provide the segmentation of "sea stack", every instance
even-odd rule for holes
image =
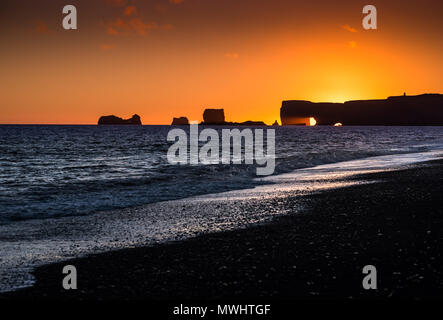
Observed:
[[[189,121],[187,117],[182,117],[176,118],[174,117],[171,125],[189,125]]]
[[[136,114],[135,114],[129,119],[123,119],[119,117],[113,115],[107,116],[102,116],[98,121],[98,125],[140,125],[142,124],[140,116]]]
[[[203,116],[204,121],[203,124],[208,125],[220,125],[225,124],[225,120],[224,109],[205,109]]]

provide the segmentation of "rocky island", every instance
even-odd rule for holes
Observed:
[[[171,125],[189,125],[189,121],[187,117],[182,117],[176,118],[174,117]]]
[[[107,116],[102,116],[98,121],[98,125],[142,125],[141,119],[139,115],[135,114],[129,119],[123,119],[119,117],[113,115]]]
[[[237,122],[226,122],[225,120],[224,109],[209,109],[205,109],[205,110],[203,114],[203,119],[204,121],[200,124],[203,125],[215,125],[236,126],[266,126],[265,122],[259,121],[247,121],[239,123]]]
[[[226,123],[225,120],[224,109],[212,109],[208,108],[210,109],[205,109],[203,115],[203,120],[202,124],[213,125],[222,125]]]

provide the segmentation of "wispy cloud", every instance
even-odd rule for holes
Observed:
[[[108,51],[115,48],[115,46],[116,45],[103,43],[99,45],[100,49],[102,49],[104,51]]]
[[[232,52],[227,52],[226,54],[225,52],[225,57],[231,59],[237,59],[239,58],[239,54],[236,52],[230,53]]]
[[[124,11],[124,15],[129,16],[131,16],[135,14],[137,9],[136,10],[136,6],[130,6],[126,7]]]
[[[126,6],[127,0],[105,0],[105,2],[113,6],[120,7],[124,6],[125,4]]]
[[[146,23],[144,22],[139,18],[134,18],[130,20],[128,24],[130,27],[130,29],[134,30],[137,34],[142,35],[144,35],[151,30],[154,29],[158,28],[157,23],[155,22]]]
[[[50,31],[45,21],[40,20],[35,22],[34,31],[36,31],[38,33],[45,34],[50,32]]]
[[[165,23],[162,27],[161,25],[161,29],[167,30],[171,30],[174,29],[174,25],[169,23],[166,24]]]
[[[135,17],[130,19],[126,19],[118,18],[107,23],[106,28],[107,34],[116,36],[121,35],[138,35],[142,36],[146,35],[150,31],[158,28],[157,23],[153,22],[148,23],[144,22],[139,17]]]
[[[107,34],[114,36],[136,35],[141,36],[145,36],[151,31],[155,29],[163,29],[168,30],[173,28],[172,24],[167,24],[160,26],[155,22],[147,22],[142,19],[138,13],[137,7],[133,5],[124,8],[120,17],[104,22],[102,20],[102,24],[105,28]]]
[[[343,25],[342,28],[350,32],[354,33],[358,32],[357,29],[350,27],[352,26],[347,25]]]

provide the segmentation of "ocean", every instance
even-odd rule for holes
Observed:
[[[2,125],[0,129],[0,224],[27,219],[37,219],[73,215],[85,215],[96,212],[128,207],[198,195],[252,187],[264,182],[256,177],[255,165],[170,165],[165,157],[170,144],[166,139],[170,126],[84,126]],[[276,165],[275,174],[290,172],[296,169],[382,155],[430,151],[443,146],[443,131],[441,127],[277,127],[276,131]]]
[[[256,177],[256,165],[170,165],[166,157],[170,143],[166,138],[171,126],[81,126],[1,125],[0,132],[0,291],[12,290],[33,284],[32,268],[39,265],[100,252],[186,238],[202,233],[227,230],[269,220],[275,215],[302,210],[302,206],[288,208],[284,206],[285,197],[350,185],[357,182],[343,182],[342,178],[353,174],[390,169],[439,157],[443,154],[443,127],[275,127],[276,166],[274,176]]]

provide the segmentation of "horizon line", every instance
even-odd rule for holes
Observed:
[[[302,101],[316,103],[329,103],[344,104],[347,102],[357,101],[361,101],[386,100],[393,97],[414,97],[426,95],[443,95],[443,94],[439,93],[432,93],[432,92],[417,94],[407,95],[405,91],[403,95],[392,95],[387,97],[383,99],[362,99],[346,100],[342,102],[338,102],[318,101],[317,102],[310,100],[284,99],[281,102],[296,101]],[[32,125],[39,126],[37,125],[70,126],[97,126],[97,123],[0,123],[0,126],[15,125],[31,126]],[[152,126],[171,126],[171,124],[141,124],[141,126],[149,125]],[[271,126],[270,124],[266,126]],[[210,107],[206,107],[206,109]]]

